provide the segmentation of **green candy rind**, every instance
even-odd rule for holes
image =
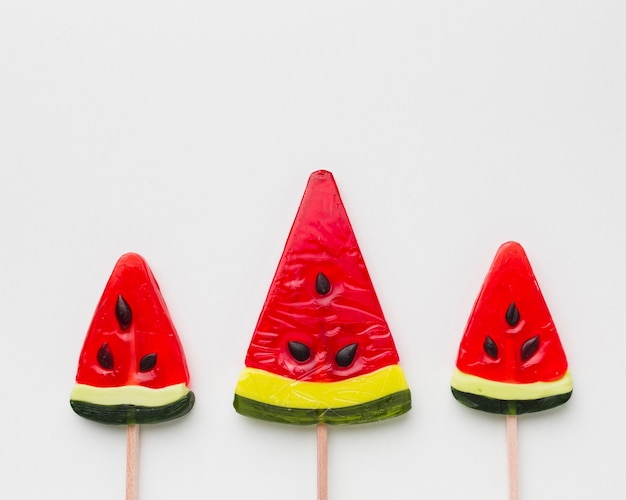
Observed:
[[[190,391],[184,397],[169,404],[155,407],[138,406],[129,404],[111,405],[94,404],[84,401],[70,400],[71,407],[77,414],[85,418],[102,423],[116,425],[145,424],[162,422],[178,418],[183,416],[191,410],[195,401],[194,393]]]
[[[284,407],[260,402],[235,394],[233,405],[237,412],[246,416],[274,422],[298,425],[309,425],[323,423],[334,425],[342,425],[368,423],[399,416],[410,410],[411,406],[410,390],[406,389],[369,402],[346,407],[336,408],[309,409]]]
[[[547,410],[561,405],[567,402],[572,395],[572,391],[565,393],[532,400],[502,400],[460,391],[451,387],[452,393],[457,400],[463,404],[473,409],[491,413],[509,415],[518,415],[526,413],[532,413]]]

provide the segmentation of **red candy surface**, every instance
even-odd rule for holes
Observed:
[[[563,377],[568,367],[567,360],[551,316],[524,250],[517,242],[507,242],[499,248],[470,316],[460,347],[456,367],[465,373],[500,382],[519,383],[529,383],[541,381],[553,381]]]
[[[317,171],[311,175],[253,336],[246,358],[246,366],[265,370],[294,379],[309,381],[336,381],[367,373],[398,362],[398,355],[332,174],[326,171]]]
[[[189,384],[189,373],[181,344],[154,276],[143,258],[130,252],[119,259],[107,284],[96,310],[81,351],[76,379],[77,383],[100,387],[117,387],[131,385],[139,385],[151,388],[160,388],[181,383]]]

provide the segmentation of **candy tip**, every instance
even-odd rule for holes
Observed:
[[[506,242],[499,246],[498,253],[505,251],[518,251],[524,252],[524,250],[521,244],[515,241],[510,240]]]
[[[136,259],[145,260],[140,254],[133,252],[127,252],[122,255],[119,260],[132,260]]]
[[[310,179],[319,178],[327,178],[325,177],[333,178],[333,174],[329,171],[327,170],[321,169],[311,173],[310,178]]]
[[[146,261],[140,254],[133,252],[129,252],[122,255],[117,261],[115,267],[126,266],[126,267],[131,266],[143,265],[147,265]]]
[[[521,247],[521,244],[516,241],[512,240],[508,240],[510,241],[507,241],[501,245],[502,247],[509,246],[517,246]]]

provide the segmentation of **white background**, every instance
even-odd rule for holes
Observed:
[[[507,498],[505,418],[469,410],[451,398],[449,383],[464,325],[498,245],[512,238],[522,243],[531,260],[567,352],[575,385],[573,400],[559,409],[519,418],[521,499],[623,498],[623,425],[626,360],[626,28],[626,3],[615,1],[252,2],[0,1],[0,315],[1,321],[0,498],[17,499],[111,500],[124,495],[125,431],[78,418],[68,406],[78,356],[91,316],[117,257],[130,250],[144,254],[156,275],[185,348],[197,401],[194,411],[179,421],[141,428],[140,499],[315,499],[315,429],[260,422],[237,415],[232,408],[233,392],[256,321],[310,172],[323,167],[334,172],[392,332],[413,394],[414,409],[406,416],[377,424],[330,428],[330,499],[498,500]]]

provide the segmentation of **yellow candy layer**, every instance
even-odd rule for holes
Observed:
[[[155,407],[167,405],[184,397],[189,393],[189,388],[183,383],[157,389],[140,386],[133,386],[109,387],[103,388],[80,384],[76,384],[71,392],[70,399],[73,401],[80,401],[93,404],[102,405],[123,405],[125,404],[138,406]]]
[[[391,365],[371,373],[336,382],[312,382],[295,380],[254,368],[244,368],[239,378],[235,393],[240,396],[266,404],[290,408],[316,409],[321,408],[340,408],[365,403],[408,389],[407,383],[402,370],[399,365]]]
[[[498,382],[467,374],[457,369],[455,369],[452,379],[451,386],[458,391],[506,401],[517,400],[534,400],[547,397],[564,394],[571,392],[573,387],[571,375],[568,369],[562,378],[551,382],[539,382],[522,384],[512,383]]]

